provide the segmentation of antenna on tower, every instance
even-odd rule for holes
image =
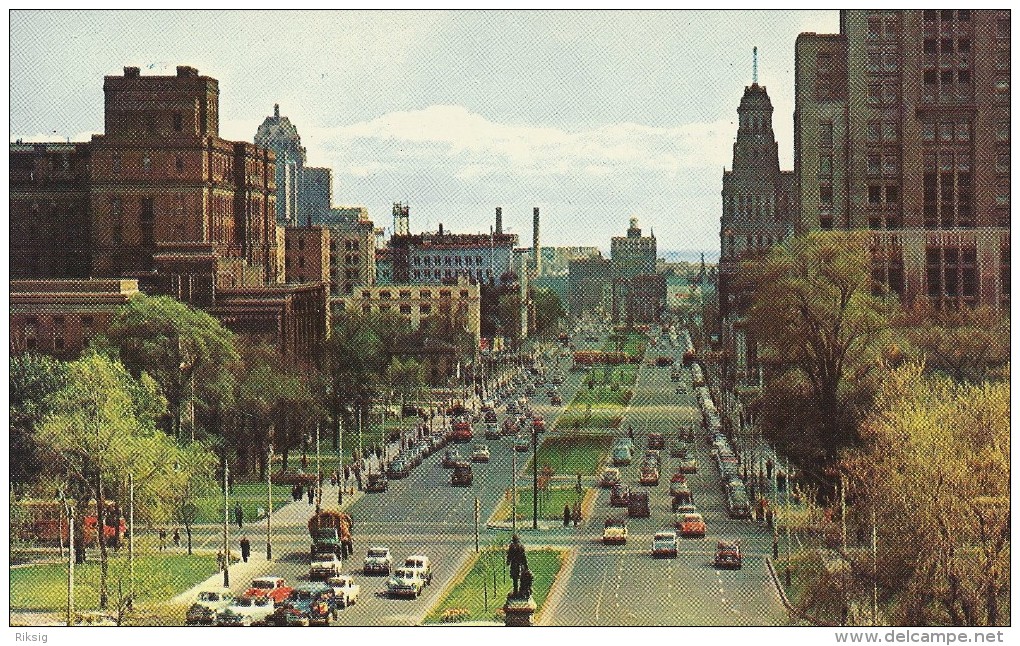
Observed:
[[[753,48],[753,64],[752,81],[754,85],[757,85],[758,79],[758,65],[757,48],[755,45]]]

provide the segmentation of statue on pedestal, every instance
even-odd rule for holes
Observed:
[[[528,595],[530,595],[530,573],[528,570],[527,558],[525,550],[518,537],[515,533],[512,538],[507,554],[506,561],[510,568],[510,574],[513,585],[512,591],[508,598],[521,598],[521,588],[522,574],[526,572],[529,574],[528,586]]]

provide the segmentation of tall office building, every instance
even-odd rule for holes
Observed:
[[[298,221],[299,202],[304,166],[306,159],[306,150],[301,145],[301,139],[296,128],[286,115],[281,117],[279,105],[275,103],[273,115],[265,119],[256,132],[254,139],[256,145],[272,150],[275,154],[275,183],[277,192],[276,209],[276,222],[281,226],[290,226],[306,224]]]
[[[937,307],[988,305],[1007,309],[1010,302],[1010,11],[945,9],[893,11],[849,10],[841,12],[839,35],[801,34],[796,41],[795,199],[799,212],[796,230],[870,229],[873,277],[908,302],[925,296]]]

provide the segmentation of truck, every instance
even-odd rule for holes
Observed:
[[[353,524],[350,515],[343,511],[323,510],[309,518],[308,527],[312,542],[310,551],[312,555],[330,552],[341,558],[345,558],[351,554],[353,550],[352,528]]]

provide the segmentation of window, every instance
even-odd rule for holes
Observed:
[[[867,155],[867,172],[869,176],[877,175],[881,172],[880,165],[881,161],[879,155]]]
[[[402,299],[407,299],[411,298],[411,292],[408,290],[401,290],[399,293],[399,298]]]
[[[422,290],[420,294],[421,298],[424,299],[431,299],[431,291],[429,290]]]
[[[954,43],[952,39],[945,38],[941,40],[940,49],[941,53],[945,54],[949,54],[953,53],[954,49]]]
[[[895,204],[899,202],[898,186],[886,186],[886,203]]]
[[[300,268],[304,268],[304,259],[302,255],[298,260],[298,267]]]
[[[90,315],[84,315],[81,320],[82,326],[87,328],[94,326],[94,317]]]
[[[827,147],[832,147],[833,143],[833,127],[831,122],[824,122],[819,124],[819,145]]]
[[[880,84],[869,84],[868,89],[867,100],[869,104],[877,104],[881,102],[881,98],[882,88]]]
[[[997,153],[995,166],[996,172],[1003,173],[1008,173],[1010,169],[1010,153],[1008,150],[1000,149]]]
[[[970,53],[970,40],[966,38],[962,38],[957,41],[957,51],[960,53]]]
[[[431,313],[431,305],[429,304],[421,304],[419,308],[421,314],[425,314],[426,315]]]
[[[821,205],[831,207],[833,202],[833,190],[831,186],[821,186],[819,189],[819,200]]]
[[[996,125],[996,131],[995,135],[997,141],[1010,141],[1010,125],[1009,121],[999,121]]]
[[[174,130],[179,132],[183,130],[183,121],[181,113],[175,113],[173,116],[173,120]]]
[[[410,315],[411,313],[411,305],[407,304],[404,304],[400,305],[399,310],[401,314]]]
[[[942,141],[952,141],[953,137],[954,127],[954,123],[948,123],[944,122],[939,124],[939,139]]]
[[[149,153],[145,153],[143,157],[143,170],[147,172],[151,171],[152,163],[151,157]]]
[[[937,73],[935,69],[924,70],[923,77],[923,83],[926,85],[937,85]]]
[[[832,156],[827,154],[819,155],[819,176],[830,176],[832,171]]]
[[[883,174],[887,176],[897,175],[899,169],[897,156],[893,155],[887,155],[883,157]]]
[[[886,142],[896,142],[898,139],[898,128],[896,122],[884,122],[882,136]]]
[[[879,71],[881,63],[881,53],[876,51],[869,51],[867,54],[867,67],[868,71],[874,72]]]
[[[882,186],[868,186],[868,204],[880,204],[882,201]]]
[[[466,290],[460,290],[460,294],[459,292],[461,298],[467,298],[468,296],[468,291]]]
[[[959,21],[970,21],[970,10],[962,9],[958,11],[957,17]]]
[[[935,124],[926,122],[922,124],[921,130],[921,134],[922,140],[927,141],[934,141],[935,137],[935,133],[936,129]]]
[[[877,122],[869,122],[867,125],[867,142],[879,142],[881,137],[880,132],[880,124]]]
[[[923,46],[923,52],[926,54],[935,54],[937,50],[936,39],[932,38],[924,39]]]
[[[870,15],[867,20],[868,24],[868,37],[872,39],[878,39],[881,34],[881,23],[879,17],[875,15]]]
[[[1001,19],[997,20],[996,27],[996,34],[997,38],[1006,39],[1010,37],[1010,19]]]
[[[175,161],[175,165],[177,172],[183,172],[184,168],[184,162],[181,156],[177,156]]]
[[[952,85],[953,81],[953,70],[945,70],[941,72],[940,79],[942,86],[947,86]]]

